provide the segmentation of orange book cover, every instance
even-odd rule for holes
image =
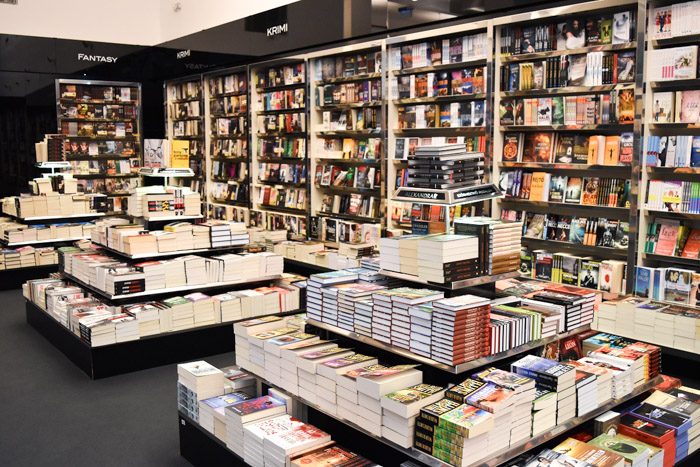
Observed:
[[[605,149],[603,161],[604,161],[604,165],[618,165],[619,161],[620,136],[615,135],[611,135],[605,137]]]

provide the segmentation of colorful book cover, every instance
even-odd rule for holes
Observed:
[[[444,388],[428,384],[418,384],[401,390],[390,393],[384,396],[397,402],[407,405],[421,400],[443,391]]]
[[[230,406],[230,409],[236,414],[242,416],[278,407],[284,407],[286,404],[282,401],[276,399],[267,395],[252,399],[246,400]]]

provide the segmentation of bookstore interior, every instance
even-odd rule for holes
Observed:
[[[516,2],[506,10],[471,9],[473,14],[430,23],[330,41],[285,42],[285,35],[309,25],[291,14],[314,0],[288,5],[289,22],[254,32],[265,52],[254,58],[189,67],[159,79],[127,80],[121,72],[110,75],[109,56],[79,54],[98,64],[99,74],[64,73],[36,92],[51,100],[47,119],[16,109],[0,90],[0,136],[3,165],[0,228],[0,300],[15,294],[25,310],[8,308],[2,313],[21,316],[2,338],[25,328],[52,355],[81,370],[79,386],[168,365],[168,424],[149,428],[177,433],[176,454],[193,465],[310,466],[543,466],[659,467],[700,465],[700,191],[700,0],[595,0],[583,2]],[[400,2],[404,10],[423,1]],[[197,56],[187,49],[177,59]]]

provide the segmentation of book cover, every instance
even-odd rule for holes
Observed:
[[[505,133],[504,138],[502,160],[504,162],[518,162],[520,157],[522,140],[522,133]]]
[[[565,203],[572,204],[580,204],[581,200],[583,180],[581,177],[569,177],[567,181],[566,189],[565,194]]]
[[[525,134],[522,160],[523,162],[546,163],[551,162],[553,148],[554,134],[552,133],[542,133],[537,132]]]
[[[625,458],[632,466],[640,462],[645,462],[651,452],[648,445],[633,438],[622,435],[614,435],[602,434],[588,442],[590,444],[618,454]]]
[[[549,197],[549,201],[556,202],[564,202],[565,195],[567,184],[568,177],[564,175],[555,175],[550,178]]]
[[[697,123],[700,119],[700,90],[684,90],[676,92],[676,103],[675,107],[676,117],[675,121],[679,123]]]
[[[573,438],[568,438],[553,449],[555,451],[585,462],[589,461],[598,467],[615,467],[624,465],[624,458],[616,453],[588,444]]]
[[[267,395],[252,399],[246,400],[230,406],[229,409],[234,413],[238,415],[243,416],[262,411],[279,407],[284,407],[285,403]]]
[[[574,156],[575,136],[568,134],[560,134],[557,139],[554,162],[557,163],[574,163]]]
[[[583,179],[582,196],[581,200],[581,204],[586,205],[598,205],[599,185],[599,179],[596,177],[588,177]]]
[[[443,391],[444,388],[428,384],[418,384],[404,389],[387,394],[385,397],[405,405],[408,405],[419,401]]]

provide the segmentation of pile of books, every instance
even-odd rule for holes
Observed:
[[[16,222],[3,216],[0,220],[0,236],[6,243],[17,243],[40,242],[62,239],[80,239],[90,237],[91,232],[95,225],[93,222],[60,223],[47,225],[28,225]]]
[[[680,305],[673,305],[652,301],[646,298],[628,298],[622,300],[603,302],[596,313],[592,324],[593,328],[602,332],[616,334],[631,338],[635,338],[658,345],[695,353],[700,353],[700,312],[696,309]]]
[[[283,271],[283,257],[267,252],[243,254],[229,254],[207,258],[191,255],[155,262],[136,264],[121,262],[96,250],[66,252],[62,255],[65,272],[83,282],[113,295],[129,294],[153,290],[146,286],[158,287],[163,285],[167,288],[226,282],[248,282],[281,275]],[[163,269],[153,268],[158,264],[163,265]],[[165,278],[164,284],[161,278],[164,270]]]
[[[98,299],[90,296],[80,287],[58,279],[39,279],[29,281],[23,285],[24,296],[42,309],[64,326],[92,346],[97,346],[137,339],[158,334],[239,320],[253,317],[297,310],[300,304],[300,290],[293,282],[285,279],[276,281],[269,287],[234,291],[212,296],[197,292],[182,296],[176,296],[160,301],[149,301],[119,306],[110,306]]]
[[[489,368],[448,389],[445,393],[445,398],[421,409],[415,423],[415,436],[414,447],[452,465],[469,465],[480,460],[501,449],[530,437],[531,406],[535,397],[534,380],[501,370]]]
[[[147,219],[154,219],[166,217],[187,216],[199,216],[202,212],[201,194],[192,191],[186,187],[173,187],[149,186],[136,188],[129,198],[127,213],[135,217],[141,217]]]
[[[90,235],[93,242],[130,255],[141,255],[202,249],[248,245],[249,237],[244,224],[239,222],[211,221],[200,224],[193,224],[186,222],[176,222],[166,225],[162,231],[151,231],[145,230],[142,224],[115,221],[110,218],[98,222]]]
[[[373,306],[372,311],[372,332],[371,337],[382,342],[406,349],[410,348],[411,337],[412,333],[409,309],[413,306],[442,298],[444,293],[428,289],[417,289],[406,287],[400,287],[391,289],[382,290],[372,293]]]
[[[426,281],[443,283],[479,276],[479,240],[476,236],[443,234],[427,236],[415,235],[408,235],[396,237],[380,238],[380,266],[382,270],[398,272],[415,276]]]
[[[549,284],[542,290],[536,291],[525,294],[523,298],[545,303],[550,305],[550,309],[558,311],[563,318],[562,326],[559,332],[565,332],[589,325],[593,320],[594,309],[597,301],[599,298],[595,292],[590,291],[581,288],[555,284]]]
[[[635,361],[634,368],[641,372],[635,377],[635,384],[640,384],[638,382],[653,379],[661,373],[661,348],[655,345],[628,339],[617,335],[605,333],[598,333],[582,341],[582,348],[584,355],[593,355],[597,354],[610,359],[626,359]]]
[[[636,466],[643,465],[658,467],[669,467],[675,465],[685,459],[697,449],[698,442],[696,425],[693,421],[699,408],[700,392],[693,388],[682,386],[665,392],[656,390],[645,400],[625,410],[621,413],[610,411],[596,418],[592,432],[581,433],[585,438],[568,438],[552,449],[545,449],[522,463],[527,467],[539,467],[555,463],[573,465],[581,463],[592,463],[596,465],[623,466]],[[579,439],[590,439],[586,443]]]
[[[523,225],[521,221],[506,221],[493,219],[486,217],[465,217],[455,219],[455,234],[474,235],[479,239],[479,256],[480,275],[496,275],[518,270],[520,266],[521,238]]]
[[[557,252],[553,253],[544,249],[531,250],[524,247],[521,251],[520,270],[521,276],[558,283],[568,286],[580,287],[592,290],[596,290],[607,293],[623,293],[626,286],[626,262],[619,260],[602,260],[587,256],[578,256],[573,254]]]
[[[35,196],[26,194],[2,198],[2,213],[18,218],[24,218],[50,216],[75,216],[95,214],[106,212],[107,202],[107,196],[100,194],[65,194],[51,193]]]
[[[35,248],[30,246],[27,246],[15,249],[0,249],[0,270],[4,270],[25,268],[55,264],[58,264],[58,255],[56,250],[52,247],[45,247]]]
[[[204,361],[196,361],[177,365],[178,380],[177,384],[178,388],[178,409],[183,412],[195,421],[199,421],[199,401],[224,394],[225,381],[224,372]]]
[[[490,350],[489,316],[491,309],[489,300],[472,295],[463,295],[458,297],[436,300],[432,302],[432,318],[431,323],[432,333],[430,337],[430,356],[433,360],[450,365],[456,365],[488,355]]]
[[[700,283],[700,275],[694,270],[689,268],[667,267],[669,268],[659,267],[655,268],[643,266],[636,266],[635,287],[635,295],[655,300],[667,302],[671,304],[686,305],[696,305],[697,301],[697,288]]]
[[[415,365],[401,365],[388,367],[379,364],[375,357],[356,353],[337,344],[300,331],[300,323],[293,319],[247,321],[235,324],[237,364],[253,373],[261,375],[287,391],[321,408],[324,412],[341,417],[360,426],[378,436],[383,436],[407,447],[412,444],[412,433],[408,426],[417,414],[417,409],[435,399],[418,396],[415,401],[407,396],[415,391],[427,392],[429,385],[422,385],[422,372],[415,369]],[[405,404],[412,410],[408,413],[400,407]],[[443,388],[437,388],[434,392],[441,392]],[[384,396],[391,400],[384,401]]]
[[[419,188],[440,189],[446,189],[477,185],[483,183],[484,167],[484,153],[468,153],[464,144],[447,144],[442,146],[435,145],[421,146],[416,149],[414,155],[408,157],[409,172],[407,186]]]

